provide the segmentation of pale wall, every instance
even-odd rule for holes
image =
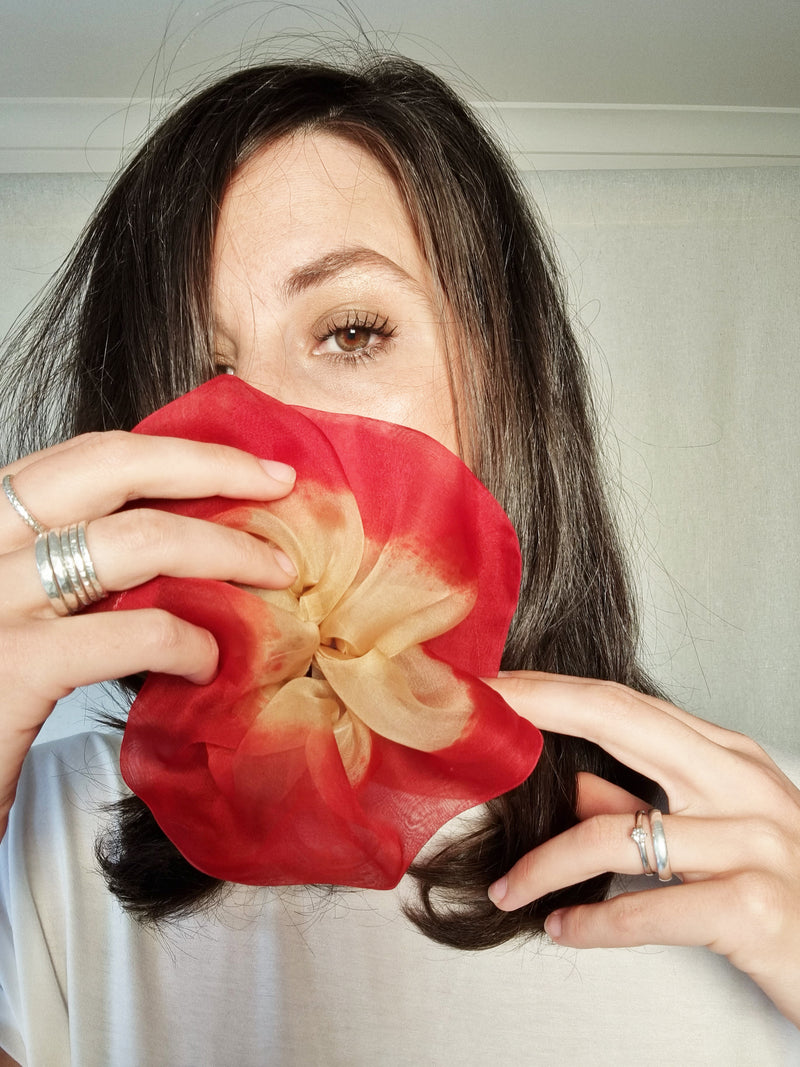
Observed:
[[[532,191],[556,231],[576,310],[588,330],[611,464],[622,468],[615,481],[642,586],[646,659],[676,700],[691,710],[785,747],[800,749],[796,620],[800,577],[797,530],[800,525],[800,445],[796,408],[800,397],[799,320],[800,168],[546,172],[529,178]],[[0,328],[4,328],[57,265],[103,188],[102,180],[83,174],[0,175]],[[83,696],[72,710],[60,710],[54,728],[83,724]]]

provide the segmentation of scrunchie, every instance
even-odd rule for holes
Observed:
[[[457,457],[425,435],[390,423],[287,406],[231,376],[220,376],[153,414],[135,432],[222,443],[294,465],[299,477],[288,497],[268,504],[216,498],[153,505],[249,531],[279,546],[293,561],[299,576],[286,591],[246,588],[223,582],[162,577],[111,599],[114,610],[158,606],[214,633],[220,648],[219,674],[207,687],[151,673],[131,709],[122,744],[121,769],[125,782],[149,807],[162,830],[192,865],[219,879],[248,884],[331,884],[388,889],[398,882],[426,840],[451,817],[517,785],[532,771],[541,750],[541,735],[478,678],[496,674],[518,591],[520,560],[516,536],[500,506]]]

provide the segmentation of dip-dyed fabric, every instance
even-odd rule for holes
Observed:
[[[154,503],[159,507],[246,530],[280,547],[292,560],[299,576],[288,590],[266,590],[207,580],[160,578],[110,599],[114,610],[158,606],[213,632],[221,649],[218,676],[206,687],[164,675],[150,675],[131,709],[120,756],[124,780],[149,807],[165,833],[195,867],[222,880],[263,885],[320,883],[372,888],[394,887],[425,842],[452,816],[514,787],[531,773],[541,750],[541,735],[479,678],[496,674],[519,588],[520,560],[515,531],[497,502],[455,455],[422,433],[384,422],[287,406],[231,376],[220,376],[150,416],[136,432],[226,444],[291,464],[297,469],[297,485],[287,498],[266,504],[223,499]]]

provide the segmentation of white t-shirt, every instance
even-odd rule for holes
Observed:
[[[117,737],[94,732],[36,747],[27,760],[0,860],[0,1045],[21,1063],[37,1067],[243,1067],[250,1065],[330,1065],[615,1064],[800,1064],[800,1032],[780,1015],[751,981],[707,950],[664,948],[577,951],[538,941],[471,954],[428,942],[403,916],[398,905],[405,887],[392,892],[237,889],[213,914],[172,923],[153,933],[125,915],[96,870],[93,843],[107,816],[100,809],[120,795]]]

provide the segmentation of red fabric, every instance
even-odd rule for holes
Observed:
[[[286,406],[231,376],[220,376],[145,419],[136,432],[223,443],[292,464],[299,472],[296,487],[286,499],[266,504],[217,498],[155,505],[252,531],[284,549],[299,570],[291,590],[268,591],[212,581],[159,578],[106,602],[113,609],[159,606],[212,631],[221,647],[218,677],[205,688],[165,675],[150,675],[131,709],[122,747],[121,768],[128,786],[146,802],[162,829],[194,866],[218,878],[249,884],[335,884],[386,889],[396,884],[427,839],[451,817],[517,785],[531,772],[541,751],[541,735],[478,678],[496,674],[518,591],[520,562],[516,536],[500,506],[457,457],[422,433],[384,422]]]

